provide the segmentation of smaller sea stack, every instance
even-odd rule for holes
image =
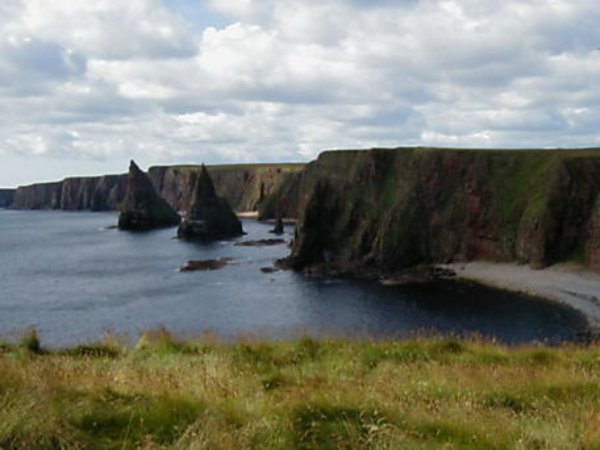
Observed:
[[[183,239],[202,240],[211,240],[238,236],[243,234],[241,223],[230,206],[225,199],[219,198],[216,194],[212,181],[205,166],[202,165],[201,172],[197,180],[190,207],[187,215],[179,226],[178,233],[178,237]]]
[[[121,205],[118,225],[120,229],[129,230],[145,230],[162,227],[177,226],[180,222],[180,217],[174,209],[161,197],[157,193],[152,183],[147,175],[139,169],[133,160],[130,163],[127,185],[127,191],[125,199]]]
[[[278,214],[276,219],[274,228],[269,232],[279,235],[284,233],[284,226],[282,217]]]

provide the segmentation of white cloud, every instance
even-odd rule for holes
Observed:
[[[24,7],[20,18],[24,29],[32,35],[64,44],[83,52],[91,58],[125,60],[135,58],[155,58],[190,57],[196,49],[193,36],[190,29],[184,20],[169,12],[159,0],[95,0],[91,1],[71,0],[23,0]]]
[[[596,87],[600,72],[600,11],[593,0],[508,0],[504,2],[473,0],[217,0],[208,1],[213,10],[229,17],[230,25],[196,30],[169,7],[168,0],[4,0],[0,5],[0,121],[0,152],[13,155],[42,154],[66,158],[92,158],[121,161],[133,156],[156,162],[206,161],[211,162],[305,160],[323,149],[413,144],[491,147],[574,146],[599,145],[600,90]]]

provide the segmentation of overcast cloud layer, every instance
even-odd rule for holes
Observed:
[[[490,147],[549,147],[600,146],[600,10],[595,0],[283,0],[101,0],[1,0],[0,9],[0,186],[101,171],[125,171],[127,159],[136,157],[143,165],[162,163],[307,161],[324,149],[411,145]]]

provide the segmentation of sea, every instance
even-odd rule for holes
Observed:
[[[126,232],[114,228],[117,222],[117,213],[0,210],[0,337],[5,340],[17,340],[30,327],[36,328],[44,345],[55,348],[102,341],[108,332],[134,343],[144,331],[164,327],[176,335],[187,338],[213,337],[225,340],[246,339],[287,339],[304,336],[378,340],[403,338],[419,335],[481,336],[509,344],[540,342],[550,344],[577,340],[588,331],[587,320],[580,313],[562,304],[467,283],[449,282],[407,286],[385,286],[379,283],[344,279],[321,279],[286,270],[265,273],[260,269],[272,267],[275,261],[289,254],[294,227],[288,225],[283,236],[287,243],[270,246],[235,246],[238,242],[273,238],[269,231],[272,226],[250,219],[243,219],[244,237],[208,243],[187,242],[175,239],[176,229],[169,228],[145,232]],[[231,264],[219,270],[184,272],[178,270],[189,261],[231,257]]]

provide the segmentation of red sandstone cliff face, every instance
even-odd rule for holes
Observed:
[[[421,149],[326,152],[302,174],[300,215],[291,260],[298,268],[326,262],[339,265],[358,264],[367,265],[386,271],[426,263],[479,260],[518,261],[539,268],[564,260],[580,259],[587,244],[591,266],[597,251],[593,236],[597,229],[592,218],[600,190],[600,152],[590,151],[470,151]]]
[[[284,177],[291,173],[299,173],[305,165],[272,164],[272,165],[211,166],[207,167],[214,184],[218,196],[224,198],[237,211],[256,211],[259,207],[272,193]],[[149,169],[149,175],[161,196],[167,200],[174,208],[180,211],[186,211],[190,204],[198,177],[200,173],[200,166],[186,166],[184,167],[153,167]]]

